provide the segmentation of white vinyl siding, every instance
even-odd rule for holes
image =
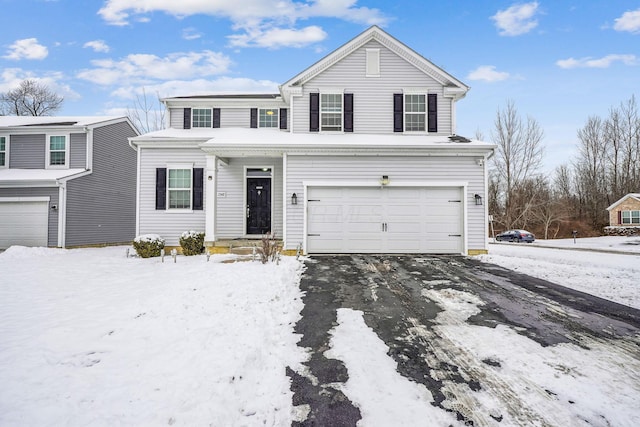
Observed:
[[[282,158],[231,158],[228,165],[222,164],[218,165],[217,184],[217,191],[219,195],[216,202],[216,215],[215,234],[217,239],[228,239],[245,237],[246,191],[245,168],[272,167],[272,181],[271,185],[272,197],[272,230],[277,238],[281,238],[283,230],[282,199],[283,175]]]
[[[371,41],[304,84],[303,96],[293,98],[293,116],[290,121],[294,132],[309,133],[309,93],[316,92],[322,93],[327,88],[344,88],[344,92],[354,93],[354,133],[393,133],[393,93],[403,93],[403,88],[421,88],[424,94],[433,93],[438,95],[438,135],[448,135],[452,134],[452,120],[451,115],[452,99],[443,97],[443,85],[424,73],[376,41]],[[380,49],[380,76],[374,79],[365,77],[367,58],[367,49]]]
[[[169,108],[169,127],[176,129],[184,129],[184,108]]]
[[[286,188],[287,194],[296,193],[299,200],[305,200],[303,181],[311,182],[363,182],[378,186],[382,175],[388,175],[391,185],[400,186],[404,183],[431,187],[452,182],[466,182],[467,192],[464,196],[467,208],[467,243],[469,249],[486,249],[485,207],[474,205],[473,197],[476,193],[484,195],[484,169],[477,164],[474,157],[400,157],[302,156],[288,155],[287,160],[287,179]],[[304,237],[304,207],[299,201],[298,205],[287,204],[287,249],[295,249],[298,244],[302,244]]]
[[[220,116],[221,124],[221,128],[230,127],[250,128],[250,108],[246,108],[221,108]]]
[[[182,232],[191,230],[205,232],[205,210],[155,210],[156,182],[156,168],[167,168],[174,164],[186,164],[193,165],[193,168],[206,168],[205,154],[199,148],[166,149],[139,148],[140,164],[139,220],[139,234],[158,234],[166,240],[165,244],[169,246],[179,246],[179,238]],[[204,194],[204,203],[206,204],[206,194]]]

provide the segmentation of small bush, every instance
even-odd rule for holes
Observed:
[[[164,247],[164,240],[159,235],[153,234],[148,234],[139,236],[134,239],[133,246],[139,256],[143,258],[156,257],[161,255],[161,251]]]
[[[202,233],[194,231],[186,231],[188,232],[183,232],[179,240],[180,246],[182,247],[182,251],[184,255],[188,256],[201,254],[204,249],[204,239],[205,233]]]
[[[262,264],[266,264],[268,262],[273,262],[277,260],[279,253],[279,249],[278,242],[276,239],[275,234],[268,233],[262,237],[260,246],[258,246],[257,251],[260,257]]]

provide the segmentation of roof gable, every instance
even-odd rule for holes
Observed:
[[[371,40],[375,40],[444,86],[453,89],[451,93],[456,93],[460,96],[464,95],[469,89],[469,87],[410,48],[387,33],[377,26],[373,26],[292,78],[280,86],[283,98],[288,99],[287,94],[296,91],[296,87],[299,87],[366,44]]]
[[[609,211],[613,209],[625,201],[630,198],[634,199],[639,202],[640,202],[640,193],[628,193],[620,199],[607,208],[608,212]]]

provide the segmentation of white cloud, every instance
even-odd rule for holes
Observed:
[[[151,54],[132,54],[119,61],[109,59],[92,61],[93,69],[82,70],[76,77],[101,85],[111,85],[116,83],[139,82],[153,82],[157,80],[187,79],[221,74],[227,72],[231,63],[230,58],[223,54],[206,50],[201,52],[173,53],[162,58]]]
[[[490,18],[495,21],[495,25],[499,30],[499,34],[503,36],[515,36],[527,33],[536,27],[539,24],[535,17],[538,12],[538,2],[529,2],[531,3],[516,4],[504,10],[500,10]]]
[[[244,78],[221,77],[214,80],[201,79],[193,80],[173,80],[155,84],[121,87],[111,93],[112,96],[124,99],[135,99],[136,96],[141,96],[145,91],[148,97],[152,93],[154,98],[157,94],[161,97],[197,95],[216,93],[278,93],[278,83],[267,80],[256,80]]]
[[[296,21],[312,18],[335,18],[368,25],[383,25],[389,20],[379,9],[357,6],[357,0],[282,0],[276,1],[254,0],[192,0],[178,2],[174,0],[106,0],[105,4],[98,12],[107,23],[114,25],[129,25],[132,20],[148,20],[148,14],[155,12],[163,12],[179,18],[199,14],[209,15],[229,19],[233,24],[235,30],[243,30],[244,34],[231,35],[230,39],[234,46],[254,46],[269,47],[292,46],[298,47],[317,42],[320,37],[320,32],[314,26],[299,30],[295,29]],[[294,44],[291,39],[291,33],[304,38]],[[272,40],[275,45],[267,45],[265,40]],[[268,38],[258,39],[265,34]]]
[[[28,38],[26,39],[16,40],[9,48],[4,58],[14,60],[28,59],[37,60],[42,60],[48,56],[48,50],[46,46],[39,44],[37,38]]]
[[[109,52],[110,48],[103,40],[94,40],[92,41],[87,42],[82,46],[85,48],[91,48],[96,52]]]
[[[300,47],[319,42],[323,40],[327,37],[327,33],[317,26],[309,26],[300,30],[275,28],[264,31],[257,30],[240,35],[233,35],[228,37],[231,46],[236,47],[264,47],[268,48],[291,47]]]
[[[186,40],[193,40],[198,39],[202,37],[202,33],[198,32],[195,28],[190,27],[182,30],[182,38]]]
[[[627,65],[634,65],[639,61],[637,56],[630,54],[611,54],[600,58],[595,58],[587,57],[578,59],[570,58],[556,61],[556,65],[563,69],[582,68],[607,68],[615,62],[621,62]]]
[[[640,9],[626,12],[619,18],[615,19],[614,29],[618,31],[627,31],[636,34],[640,34]]]
[[[64,83],[65,75],[60,72],[50,72],[42,75],[38,75],[30,71],[24,70],[20,68],[4,68],[0,74],[0,92],[5,92],[17,88],[22,81],[26,79],[32,79],[47,85],[51,90],[67,99],[78,99],[82,97],[71,88],[68,84]]]
[[[472,71],[468,74],[467,79],[475,81],[479,81],[492,82],[502,81],[510,78],[510,74],[506,72],[502,72],[496,71],[496,67],[488,65],[483,65]]]

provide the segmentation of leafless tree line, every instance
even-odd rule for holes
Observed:
[[[491,139],[497,146],[489,176],[489,209],[497,229],[526,228],[544,238],[565,237],[570,236],[572,230],[577,230],[583,236],[601,234],[604,226],[608,225],[607,207],[629,192],[640,192],[640,115],[633,95],[629,100],[611,108],[607,117],[590,116],[583,127],[577,131],[578,141],[577,157],[572,163],[559,166],[551,176],[542,173],[541,168],[544,151],[542,143],[543,132],[538,123],[532,117],[521,118],[513,102],[509,101],[504,109],[497,112]]]

